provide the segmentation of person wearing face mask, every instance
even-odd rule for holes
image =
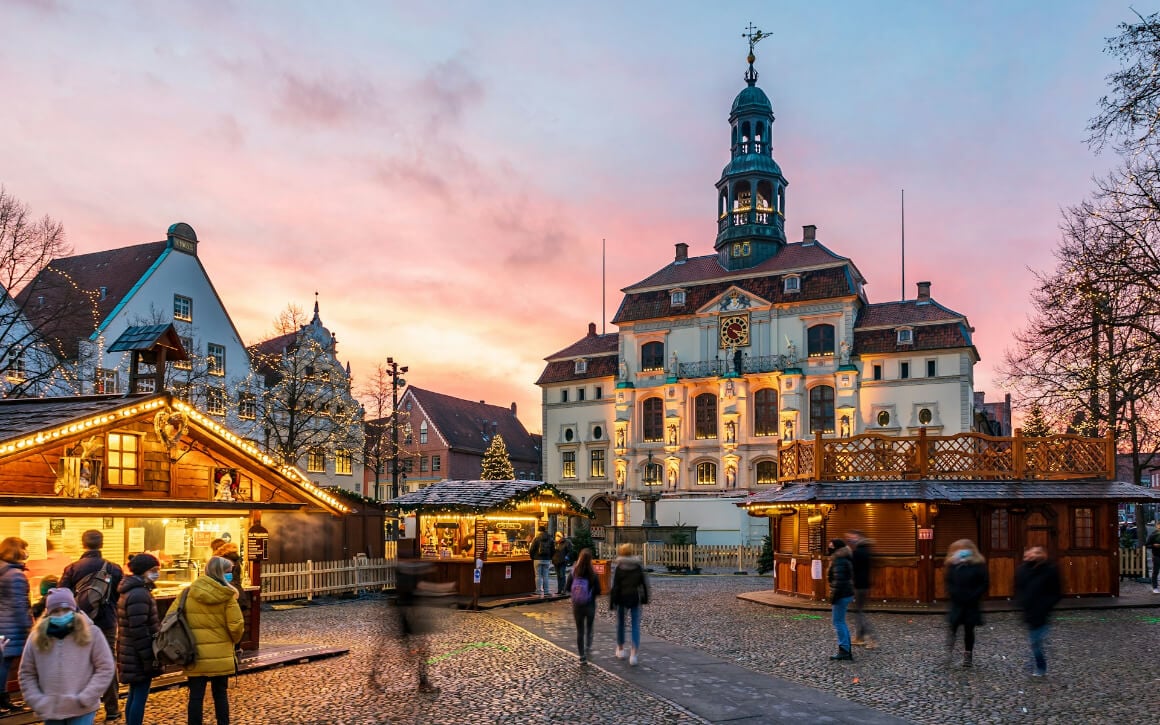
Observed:
[[[228,678],[236,672],[235,645],[240,642],[244,631],[243,616],[237,600],[238,592],[231,585],[233,563],[227,559],[215,556],[208,563],[204,573],[191,586],[184,613],[196,647],[195,661],[184,669],[188,680],[189,699],[187,713],[189,725],[202,725],[205,692],[207,683],[211,688],[217,725],[229,725]]]
[[[119,594],[117,609],[118,626],[116,644],[119,681],[130,686],[125,707],[126,725],[141,725],[152,680],[161,673],[153,653],[152,642],[161,627],[155,600],[151,592],[160,572],[158,559],[150,554],[142,553],[133,556],[129,563],[130,576],[123,577],[118,588]]]
[[[981,601],[989,590],[989,576],[986,562],[973,541],[964,538],[951,544],[944,566],[944,578],[947,594],[952,603],[948,612],[947,666],[952,665],[958,630],[961,626],[964,630],[964,645],[963,668],[973,667],[973,652],[975,641],[975,628],[984,623],[981,611]]]
[[[114,660],[106,639],[85,614],[77,610],[77,605],[71,590],[56,587],[47,594],[46,613],[37,623],[24,647],[19,669],[20,687],[26,703],[48,725],[92,725],[103,694],[113,680],[115,669]]]
[[[0,716],[21,709],[11,703],[5,688],[10,669],[22,650],[28,637],[33,621],[29,604],[30,585],[25,570],[25,562],[27,558],[27,542],[17,537],[9,537],[0,542],[0,686],[0,704]]]

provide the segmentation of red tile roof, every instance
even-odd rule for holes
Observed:
[[[690,258],[682,264],[673,262],[647,278],[622,290],[623,292],[660,287],[668,287],[699,283],[722,279],[734,279],[757,275],[791,271],[801,268],[807,268],[850,261],[834,253],[819,242],[807,243],[793,243],[785,245],[778,254],[754,267],[742,270],[728,270],[720,265],[716,254]]]
[[[87,338],[111,313],[166,250],[168,241],[159,241],[52,260],[21,292],[17,298],[32,323],[42,329],[46,338],[56,343],[68,358],[77,356],[77,338]],[[72,310],[68,320],[57,320],[64,309]],[[104,298],[99,297],[99,288],[106,287]],[[95,319],[91,309],[95,303]],[[40,304],[39,297],[44,297],[44,303]]]
[[[618,355],[606,355],[599,357],[595,357],[589,360],[586,371],[582,373],[575,373],[575,360],[561,360],[549,362],[535,384],[539,385],[578,380],[584,380],[608,377],[614,377],[617,372]]]
[[[495,431],[502,436],[512,462],[520,461],[534,463],[537,471],[541,464],[541,450],[534,437],[525,428],[511,408],[472,401],[409,386],[404,394],[412,396],[453,450],[482,454],[490,444],[493,430],[492,423],[496,424]]]
[[[563,349],[546,357],[545,360],[556,360],[564,358],[574,358],[614,354],[618,353],[618,333],[607,333],[600,335],[588,335]]]
[[[869,330],[854,329],[854,355],[890,353],[902,353],[912,351],[922,351],[953,348],[973,347],[965,323],[957,322],[952,324],[924,325],[916,326],[913,331],[913,344],[901,345],[897,344],[897,334],[894,328],[884,328]]]
[[[933,300],[928,304],[918,304],[916,300],[867,304],[860,312],[855,328],[870,328],[882,326],[894,326],[958,320],[966,320],[965,316],[941,305]]]

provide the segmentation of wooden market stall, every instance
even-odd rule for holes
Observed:
[[[243,560],[243,585],[250,599],[244,649],[257,649],[260,638],[260,570],[271,535],[260,523],[263,512],[345,514],[351,507],[313,484],[294,467],[281,466],[255,446],[168,393],[121,396],[103,395],[48,399],[0,401],[0,538],[16,535],[29,543],[28,573],[33,593],[45,575],[58,574],[81,554],[81,533],[92,528],[104,533],[103,556],[123,567],[134,553],[150,552],[163,563],[155,594],[161,613],[202,572],[213,541],[222,538],[237,544]]]
[[[1117,503],[1160,499],[1156,491],[1115,480],[1114,447],[1111,438],[1085,438],[1069,434],[1027,439],[1018,430],[1012,438],[969,433],[950,436],[890,436],[874,434],[793,442],[780,447],[780,486],[739,503],[750,515],[769,517],[775,564],[775,591],[819,599],[826,598],[827,541],[856,528],[874,541],[871,599],[929,602],[945,598],[942,567],[949,545],[962,538],[974,540],[989,563],[992,597],[1012,597],[1014,572],[1027,546],[1044,546],[1061,567],[1066,595],[1117,595],[1119,591]]]
[[[411,541],[410,556],[433,560],[437,582],[454,582],[460,595],[469,596],[474,593],[473,579],[477,561],[482,563],[478,596],[482,597],[525,594],[535,591],[535,573],[527,550],[539,527],[549,525],[552,516],[592,516],[591,512],[570,495],[547,483],[536,481],[472,481],[456,480],[436,483],[390,501],[404,517],[404,530]],[[400,543],[400,557],[406,556],[407,548]]]

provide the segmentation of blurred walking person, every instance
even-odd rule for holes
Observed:
[[[626,543],[619,546],[611,588],[609,606],[615,609],[617,620],[617,636],[616,658],[621,659],[625,658],[626,616],[631,619],[631,648],[629,652],[629,664],[633,666],[637,665],[640,645],[640,620],[643,606],[649,602],[649,591],[647,579],[640,560],[632,555],[632,545]]]
[[[28,558],[26,541],[17,537],[9,537],[0,542],[0,716],[19,711],[19,707],[12,704],[6,690],[10,669],[23,650],[33,623],[30,605],[30,584],[25,572],[25,562]]]
[[[569,592],[577,634],[577,645],[580,664],[587,664],[587,656],[591,650],[596,609],[596,597],[601,593],[599,579],[592,565],[592,553],[590,549],[583,549],[574,568],[567,578],[565,591]]]
[[[838,642],[838,652],[830,657],[831,660],[852,660],[851,637],[846,618],[847,610],[855,596],[854,581],[854,566],[852,560],[852,552],[843,539],[836,538],[831,541],[830,552],[831,559],[828,576],[832,606],[832,620]]]
[[[1045,651],[1045,643],[1048,633],[1051,613],[1062,597],[1062,584],[1058,567],[1048,559],[1046,551],[1042,547],[1032,546],[1024,552],[1023,562],[1015,572],[1015,597],[1023,614],[1023,620],[1027,627],[1034,666],[1032,674],[1037,677],[1045,677],[1047,670]]]
[[[129,563],[130,575],[123,578],[118,588],[120,594],[117,607],[118,626],[116,656],[119,682],[128,684],[129,690],[125,706],[126,725],[142,725],[152,680],[161,674],[153,650],[153,641],[160,629],[160,621],[155,600],[151,592],[159,575],[159,560],[151,554],[144,553],[133,556]]]
[[[546,527],[540,527],[538,536],[532,542],[529,549],[529,557],[534,562],[538,592],[540,597],[546,597],[550,596],[549,572],[554,552],[554,541]]]
[[[406,659],[411,660],[417,672],[419,692],[438,693],[438,689],[430,684],[428,672],[429,646],[427,635],[430,628],[430,620],[421,600],[421,590],[426,581],[434,571],[433,565],[427,561],[412,559],[399,560],[396,575],[396,604],[399,614],[399,625],[402,645]]]
[[[557,595],[563,595],[568,591],[565,586],[569,566],[572,560],[572,547],[571,540],[565,537],[562,531],[557,531],[555,535],[554,548],[552,563],[556,573],[557,581]]]
[[[850,549],[853,568],[853,579],[854,595],[853,608],[856,628],[851,644],[873,649],[878,645],[872,634],[865,612],[865,607],[868,600],[871,587],[871,560],[873,543],[860,530],[850,530],[846,536],[847,545]]]
[[[948,613],[947,666],[952,665],[959,627],[964,628],[964,643],[963,668],[973,667],[973,653],[976,627],[984,623],[981,610],[981,601],[989,590],[989,575],[985,559],[971,540],[963,539],[955,542],[950,546],[944,567],[944,578],[947,594],[952,602]]]
[[[236,673],[235,645],[240,642],[244,631],[244,622],[238,602],[238,591],[232,587],[227,577],[232,571],[234,562],[215,556],[208,561],[204,574],[198,577],[190,587],[184,611],[196,648],[196,660],[185,668],[188,683],[189,699],[187,707],[187,721],[189,725],[202,725],[206,686],[210,687],[214,703],[214,711],[217,725],[229,725],[228,678]]]
[[[85,614],[79,610],[72,592],[64,588],[55,588],[47,594],[46,613],[37,623],[24,647],[19,669],[20,687],[26,703],[49,725],[92,725],[104,693],[114,679],[115,666],[112,654],[103,635]]]

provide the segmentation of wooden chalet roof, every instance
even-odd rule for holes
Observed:
[[[889,502],[924,502],[947,503],[1073,500],[1160,501],[1160,491],[1122,482],[1100,481],[903,481],[837,482],[794,484],[756,494],[737,504],[743,508],[769,506],[824,503]]]
[[[472,480],[446,480],[404,495],[388,502],[404,511],[439,510],[444,511],[483,512],[493,510],[515,510],[520,503],[529,502],[537,497],[548,496],[562,500],[568,507],[567,514],[591,516],[591,512],[569,494],[560,490],[551,484],[539,481],[514,480],[504,481]]]
[[[527,430],[510,407],[493,405],[480,401],[471,401],[410,386],[404,395],[404,402],[408,395],[412,397],[446,441],[451,449],[481,454],[489,447],[494,432],[502,436],[510,458],[514,461],[534,462],[538,465],[541,460],[541,448],[537,441]]]
[[[7,440],[35,434],[40,431],[60,426],[80,419],[84,419],[118,410],[136,400],[143,400],[153,397],[151,393],[130,396],[118,395],[97,395],[47,398],[43,399],[0,399],[0,444]]]
[[[172,323],[165,323],[145,326],[132,326],[127,328],[108,349],[108,352],[129,351],[147,351],[159,344],[171,350],[167,358],[171,361],[190,360]]]

